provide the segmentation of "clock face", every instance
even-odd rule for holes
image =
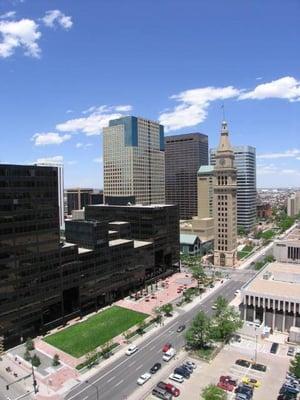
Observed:
[[[220,164],[221,165],[225,165],[226,160],[224,159],[226,158],[220,158],[220,162],[219,160]]]

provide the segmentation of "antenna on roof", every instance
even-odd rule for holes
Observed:
[[[221,108],[222,108],[223,120],[224,122],[225,120],[225,108],[224,103],[222,103]]]

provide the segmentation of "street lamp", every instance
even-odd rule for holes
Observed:
[[[94,383],[90,383],[87,379],[86,383],[95,388],[96,388],[97,398],[97,400],[99,400],[99,389]]]
[[[260,325],[260,321],[261,320],[257,319],[254,321],[255,327],[255,354],[254,361],[256,365],[257,359],[257,348],[258,342],[257,338],[258,338],[257,332],[257,328],[258,326],[256,325]]]

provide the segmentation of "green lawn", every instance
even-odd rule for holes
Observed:
[[[102,312],[89,318],[85,321],[72,326],[45,338],[44,340],[48,343],[70,354],[75,357],[80,357],[85,354],[100,346],[121,333],[127,330],[131,327],[141,322],[148,317],[148,315],[129,310],[118,306],[114,306]]]
[[[251,253],[253,249],[253,247],[248,245],[245,246],[237,253],[239,261],[240,260],[244,258],[247,258]]]

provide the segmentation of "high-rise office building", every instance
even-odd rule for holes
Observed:
[[[165,203],[165,164],[164,141],[164,130],[163,126],[156,122],[132,116],[128,116],[109,121],[109,126],[103,129],[104,172],[104,197],[122,198],[127,197],[134,197],[136,203],[145,205]]]
[[[96,190],[89,188],[70,188],[65,191],[66,196],[67,210],[67,215],[71,215],[73,210],[80,210],[84,207],[88,205],[97,204],[103,204],[103,192],[100,190]]]
[[[237,171],[237,223],[238,227],[243,227],[246,231],[250,231],[254,227],[256,218],[256,149],[251,146],[233,146],[234,156],[234,164]],[[216,150],[211,148],[210,155],[210,164],[215,166],[215,156]]]
[[[92,312],[128,294],[131,290],[142,287],[147,282],[175,271],[179,262],[179,222],[177,206],[147,206],[117,207],[93,205],[87,206],[89,218],[82,220],[65,220],[65,241],[60,240],[58,200],[58,170],[54,167],[7,165],[0,165],[0,333],[0,337],[4,337],[5,348],[11,346],[30,336],[34,337],[64,323],[69,319]],[[104,210],[104,214],[98,218],[98,210]]]
[[[227,124],[224,120],[222,123],[220,143],[215,154],[214,181],[214,222],[215,226],[214,243],[214,264],[217,266],[225,266],[232,267],[236,263],[237,257],[237,207],[236,194],[237,190],[236,179],[236,169],[234,165],[234,153],[229,141],[229,133]]]
[[[40,166],[48,166],[57,168],[58,190],[58,200],[59,214],[59,218],[60,230],[64,230],[65,226],[65,222],[64,217],[65,216],[64,209],[64,167],[63,163],[56,162],[52,161],[48,161],[46,162],[38,162],[37,165]]]
[[[166,184],[166,200],[167,204],[178,204],[180,213],[180,219],[189,219],[197,215],[197,173],[200,166],[208,164],[208,136],[200,133],[190,133],[165,137],[165,162]]]
[[[197,177],[198,185],[198,218],[213,218],[213,195],[214,173],[214,166],[206,165],[205,166],[201,166],[198,172],[198,179]]]

